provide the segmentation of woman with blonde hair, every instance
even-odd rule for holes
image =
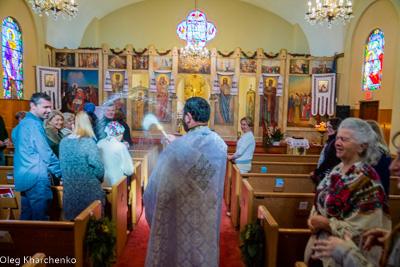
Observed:
[[[64,127],[61,131],[64,135],[65,136],[69,136],[67,135],[71,134],[74,129],[75,119],[75,115],[72,113],[68,112],[64,112],[63,114],[64,118]]]
[[[254,125],[253,119],[249,116],[241,118],[241,129],[244,133],[237,142],[237,146],[236,151],[234,155],[228,156],[228,160],[234,161],[240,170],[241,173],[248,173],[251,169],[251,160],[252,160],[255,148],[255,139],[252,130],[252,128]]]
[[[377,164],[372,166],[375,170],[379,176],[381,180],[383,186],[387,197],[387,199],[389,195],[390,181],[390,172],[389,167],[391,163],[391,153],[389,148],[387,145],[386,141],[385,141],[383,132],[380,126],[376,121],[372,120],[366,120],[366,121],[372,128],[376,134],[377,136],[377,144],[380,152],[382,153],[380,158]]]
[[[59,145],[61,140],[64,136],[64,134],[60,131],[63,129],[64,123],[64,118],[61,112],[57,110],[54,110],[50,112],[49,116],[45,122],[44,125],[46,135],[46,139],[50,147],[53,151],[56,156],[59,157]]]
[[[62,140],[60,146],[60,164],[62,172],[63,186],[63,210],[64,218],[68,220],[72,220],[91,204],[95,200],[100,200],[104,206],[105,197],[101,185],[103,181],[104,169],[97,146],[94,140],[95,136],[90,121],[89,117],[85,112],[81,111],[76,115],[75,122],[75,128],[73,132]]]

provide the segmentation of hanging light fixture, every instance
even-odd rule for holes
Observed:
[[[305,18],[312,26],[319,22],[322,26],[325,20],[328,24],[328,28],[331,28],[334,23],[338,24],[341,20],[344,26],[346,21],[349,22],[353,17],[352,4],[350,0],[346,0],[346,5],[344,5],[344,0],[320,0],[316,0],[316,7],[312,6],[311,0],[308,3],[308,11],[305,15]]]
[[[78,11],[77,5],[75,4],[74,0],[29,0],[35,13],[42,17],[44,12],[48,17],[50,13],[54,15],[54,20],[58,20],[58,19],[61,15],[62,19],[69,18],[70,20],[76,16]]]
[[[177,29],[176,31],[180,39],[187,41],[187,46],[180,48],[180,58],[186,60],[192,59],[195,60],[200,60],[208,58],[210,53],[206,47],[206,43],[211,40],[215,38],[217,30],[213,23],[207,21],[206,15],[204,13],[197,9],[197,0],[195,0],[195,11],[192,11],[188,16],[186,21],[183,21],[177,25]]]

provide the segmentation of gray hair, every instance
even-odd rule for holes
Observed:
[[[375,165],[379,160],[381,156],[377,142],[377,135],[369,124],[365,121],[361,119],[355,118],[348,118],[344,120],[340,125],[339,129],[346,129],[350,130],[357,144],[365,144],[366,146],[365,150],[359,155],[362,162],[367,163],[371,165]]]

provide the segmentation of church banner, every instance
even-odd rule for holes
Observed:
[[[212,94],[220,94],[221,92],[221,88],[226,88],[230,90],[229,94],[232,95],[238,95],[238,86],[236,77],[234,73],[225,73],[217,72],[217,75],[215,76],[214,83],[212,90]]]
[[[312,103],[311,110],[313,116],[319,115],[323,116],[327,113],[330,117],[334,115],[335,90],[335,73],[331,73],[327,74],[312,74]]]
[[[269,86],[276,87],[276,96],[283,96],[283,91],[282,76],[279,74],[262,74],[261,78],[260,79],[258,89],[258,93],[259,95],[263,95],[265,86]]]
[[[41,66],[37,66],[36,69],[37,91],[45,93],[49,95],[51,99],[54,109],[60,110],[62,106],[61,85],[61,68],[57,68]]]
[[[113,70],[107,70],[105,78],[104,89],[104,91],[108,91],[114,93],[127,92],[129,91],[129,87],[127,75],[125,70],[111,71]]]

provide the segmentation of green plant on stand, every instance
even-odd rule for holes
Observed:
[[[95,267],[111,267],[112,262],[115,262],[115,254],[116,232],[116,228],[114,224],[106,217],[104,217],[97,219],[93,217],[89,219],[87,226],[86,240],[86,244],[88,245],[89,254],[92,266]]]
[[[246,267],[255,267],[262,266],[263,255],[264,239],[265,241],[263,229],[260,225],[260,221],[258,218],[256,222],[245,225],[244,230],[239,234],[240,241],[244,243],[239,247],[241,251],[242,256],[242,260]]]

